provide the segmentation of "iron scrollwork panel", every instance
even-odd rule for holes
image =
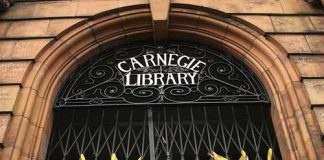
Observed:
[[[248,69],[245,65],[229,54],[221,51],[210,48],[188,44],[166,44],[160,45],[142,44],[127,47],[114,49],[110,50],[105,53],[93,58],[87,63],[73,73],[62,88],[58,96],[55,107],[97,106],[110,105],[133,104],[151,104],[196,103],[202,102],[217,103],[270,102],[262,85],[252,71]],[[191,58],[205,63],[204,68],[200,68],[201,70],[193,72],[192,69],[177,65],[160,65],[142,66],[138,67],[142,58],[148,55],[156,56],[157,57],[163,55],[170,56],[171,54],[180,57]],[[164,76],[163,82],[167,76],[178,76],[178,79],[168,79],[169,83],[164,84],[138,85],[124,85],[127,83],[135,83],[136,79],[143,78],[151,73],[151,76]],[[129,66],[132,64],[122,64],[128,68],[133,67],[130,76],[122,72],[118,67],[119,63],[123,61],[136,61],[132,58],[139,59],[137,64],[138,66]],[[128,82],[124,81],[128,77]],[[174,81],[178,81],[176,85]]]

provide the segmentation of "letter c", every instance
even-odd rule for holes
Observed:
[[[121,71],[126,73],[131,71],[131,68],[130,68],[127,70],[123,69],[121,65],[124,64],[128,63],[125,61],[121,61],[123,62],[119,62],[118,65],[118,69]]]

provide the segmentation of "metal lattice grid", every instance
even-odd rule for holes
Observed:
[[[48,159],[59,160],[57,159],[69,160],[78,159],[81,153],[84,153],[87,159],[96,160],[109,159],[111,154],[115,152],[119,160],[130,160],[137,159],[141,156],[148,160],[209,160],[207,153],[210,151],[214,151],[231,159],[238,159],[240,155],[240,150],[244,149],[248,155],[250,160],[266,159],[268,148],[273,148],[274,152],[274,159],[281,159],[269,112],[270,107],[259,105],[214,105],[200,104],[202,105],[192,106],[176,105],[144,107],[113,107],[106,109],[64,109],[55,111],[54,125],[50,144],[48,152]]]

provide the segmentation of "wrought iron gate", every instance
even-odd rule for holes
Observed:
[[[250,159],[265,159],[269,147],[274,149],[274,159],[281,159],[270,117],[270,100],[255,74],[240,61],[222,51],[207,47],[180,43],[169,43],[158,45],[148,43],[122,47],[110,50],[106,53],[93,58],[79,68],[68,78],[60,91],[56,100],[52,136],[48,151],[47,159],[60,160],[77,160],[82,152],[88,160],[99,160],[108,159],[112,153],[116,153],[120,160],[135,160],[142,156],[146,160],[208,160],[208,152],[213,151],[233,159],[237,159],[242,149],[246,151]]]
[[[120,160],[136,160],[141,156],[148,160],[208,160],[208,152],[213,151],[233,159],[239,159],[241,149],[245,150],[251,160],[266,159],[268,148],[274,148],[274,159],[281,159],[276,139],[269,115],[269,107],[258,105],[204,105],[196,106],[170,106],[134,107],[99,109],[76,109],[60,110],[56,112],[54,123],[53,133],[48,153],[48,159],[56,160],[61,159],[69,160],[78,159],[81,153],[85,154],[87,159],[96,160],[109,159],[112,153],[115,152]]]

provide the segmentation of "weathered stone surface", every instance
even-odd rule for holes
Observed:
[[[15,41],[0,41],[0,51],[1,51],[0,55],[0,59],[5,59],[9,57],[10,57],[11,54],[15,45]]]
[[[94,15],[104,11],[106,11],[110,9],[117,8],[118,6],[118,0],[111,0],[109,1],[95,1],[97,2],[91,1],[79,1],[78,7],[76,15],[79,16]]]
[[[302,77],[305,78],[324,77],[324,57],[322,56],[291,56],[290,59],[295,62],[298,69]]]
[[[79,22],[85,19],[80,18],[76,18],[74,19],[66,19],[38,20],[26,20],[20,21],[4,22],[0,22],[0,28],[2,24],[3,25],[7,24],[9,26],[6,32],[2,34],[3,37],[42,37],[55,36],[62,32],[62,31]],[[0,33],[1,34],[1,30]]]
[[[202,2],[203,7],[204,6],[214,8],[224,12],[231,13],[244,13],[242,12],[249,13],[283,13],[280,3],[278,0],[261,0],[263,1],[257,0],[244,0],[246,1],[238,0],[222,1],[210,0],[206,0]]]
[[[6,35],[5,34],[9,25],[9,23],[4,22],[0,22],[0,36]]]
[[[51,20],[46,34],[50,36],[55,36],[57,35],[66,29],[79,22],[85,19],[79,18],[75,18],[73,19],[61,19]]]
[[[0,145],[4,145],[3,144],[5,136],[5,134],[7,130],[9,124],[10,118],[11,117],[10,114],[0,114]]]
[[[304,79],[303,82],[307,91],[309,97],[312,105],[323,105],[324,103],[324,79]]]
[[[307,35],[305,36],[312,52],[315,53],[324,53],[324,35]]]
[[[134,5],[143,4],[148,4],[149,2],[149,0],[118,0],[118,7],[120,8]]]
[[[60,1],[52,2],[50,1],[46,3],[38,3],[33,17],[60,17],[71,16],[75,16],[77,10],[78,2],[76,1]],[[59,12],[58,10],[59,8]]]
[[[324,16],[310,16],[310,19],[316,31],[323,32],[324,30]]]
[[[10,8],[10,9],[11,10],[0,14],[0,19],[13,19],[28,18],[32,17],[37,5],[36,3],[17,3]]]
[[[311,23],[308,17],[306,16],[271,16],[272,21],[276,32],[314,32],[314,28]]]
[[[305,38],[303,35],[271,35],[271,37],[272,37],[289,53],[311,53],[311,51]]]
[[[309,13],[324,13],[324,11],[323,9],[319,7],[315,7],[303,0],[279,0],[284,11],[284,13],[288,14],[290,13],[294,14]]]
[[[0,84],[6,84],[21,83],[23,79],[25,73],[28,68],[32,62],[30,61],[18,61],[16,62],[1,62],[0,65]]]
[[[11,22],[7,32],[6,35],[6,36],[11,37],[21,37],[38,36],[42,36],[46,35],[47,29],[49,24],[49,20],[33,20],[31,21],[27,20],[25,21],[21,21]],[[10,23],[8,22],[2,22],[5,23]]]
[[[31,39],[29,40],[6,40],[0,41],[0,52],[1,50],[0,59],[3,60],[22,59],[34,59],[41,49],[53,39]]]
[[[274,30],[270,17],[271,16],[259,16],[257,15],[249,16],[243,15],[245,16],[236,16],[254,25],[262,30],[262,31],[267,32],[273,32]]]
[[[12,112],[14,107],[15,103],[19,90],[20,87],[17,85],[7,85],[5,86],[0,86],[0,112]]]
[[[314,107],[314,109],[313,109],[315,113],[316,117],[317,120],[320,127],[321,133],[323,138],[324,134],[324,106],[317,106],[319,107]]]

